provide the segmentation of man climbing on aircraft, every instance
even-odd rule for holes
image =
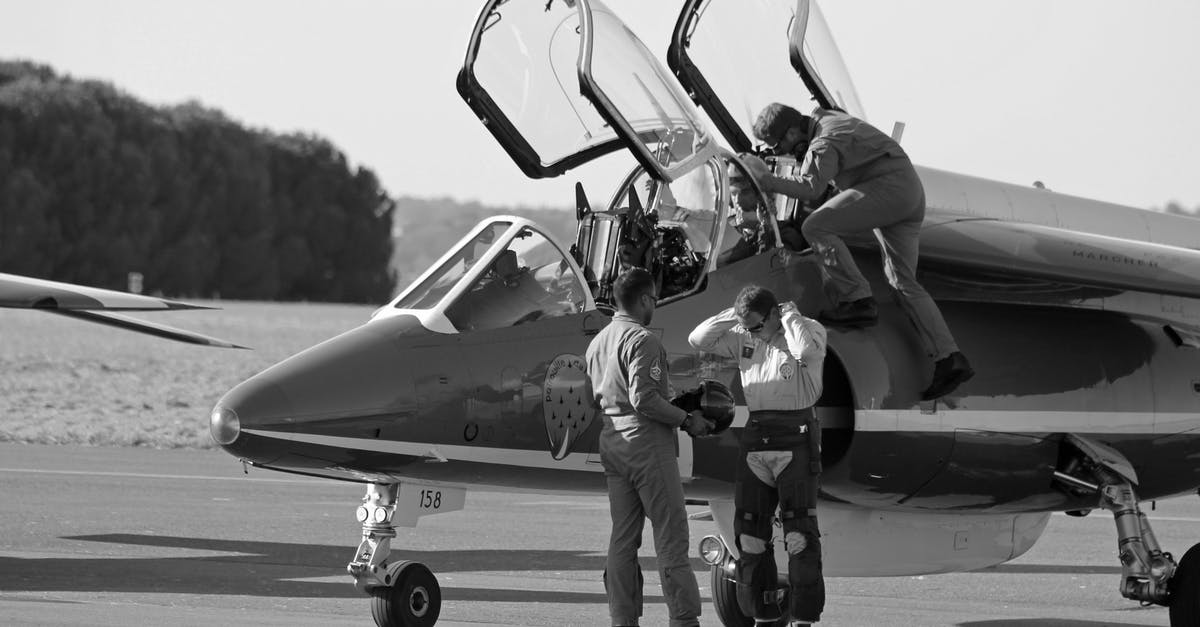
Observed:
[[[652,318],[656,304],[655,283],[649,271],[634,267],[615,279],[612,290],[618,309],[611,322],[592,340],[586,352],[587,369],[595,398],[603,413],[599,450],[607,482],[612,527],[604,577],[613,626],[636,626],[642,613],[642,578],[638,558],[645,517],[651,520],[662,589],[667,602],[671,627],[698,626],[701,605],[697,581],[688,559],[689,530],[683,490],[677,463],[677,428],[695,437],[711,432],[714,425],[699,411],[689,413],[669,403],[669,359],[657,336],[646,328]]]
[[[864,325],[874,323],[879,313],[868,282],[859,271],[842,237],[873,229],[882,249],[885,273],[935,359],[934,375],[922,398],[929,400],[948,394],[975,374],[965,356],[961,353],[936,303],[916,279],[919,235],[926,207],[923,185],[904,150],[887,135],[863,121],[841,112],[815,109],[809,117],[786,105],[772,102],[759,114],[753,128],[754,135],[777,155],[792,155],[802,164],[797,178],[787,180],[749,163],[762,189],[769,193],[783,193],[807,202],[820,196],[831,181],[839,192],[819,207],[801,225],[802,234],[820,256],[826,288],[837,296],[834,309],[821,312],[820,319],[828,324]]]
[[[790,625],[807,625],[819,620],[825,603],[820,537],[816,515],[817,490],[820,471],[820,429],[812,408],[822,393],[823,362],[826,354],[826,330],[821,324],[800,314],[793,303],[778,303],[774,293],[754,284],[741,290],[733,306],[700,323],[689,335],[689,343],[696,349],[739,360],[740,377],[750,415],[740,438],[739,464],[735,473],[735,542],[740,554],[736,571],[738,604],[744,614],[754,617],[757,625],[774,625],[780,617],[775,597],[777,572],[772,544],[774,514],[778,505],[788,559]]]

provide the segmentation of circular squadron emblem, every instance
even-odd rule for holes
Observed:
[[[780,365],[779,370],[780,376],[785,380],[791,380],[795,373],[795,368],[790,361],[786,361]]]
[[[548,368],[544,383],[543,410],[550,451],[554,459],[561,460],[568,455],[575,441],[590,425],[596,414],[590,381],[587,376],[585,362],[582,357],[570,354],[562,354],[553,359]]]

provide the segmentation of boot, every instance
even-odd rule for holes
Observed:
[[[876,324],[878,316],[878,311],[875,299],[869,296],[854,301],[840,302],[832,310],[822,310],[818,317],[819,321],[830,325],[859,326],[866,326]]]
[[[922,394],[923,400],[932,400],[950,393],[974,375],[974,371],[964,355],[957,351],[936,362],[931,384]]]

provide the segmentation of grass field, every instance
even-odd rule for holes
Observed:
[[[205,448],[214,446],[208,435],[208,414],[220,396],[247,377],[303,349],[365,322],[374,307],[354,305],[224,302],[217,303],[195,302],[223,308],[218,311],[196,311],[137,314],[149,320],[211,335],[254,348],[250,350],[219,349],[185,344],[35,311],[0,309],[0,441],[179,448]]]

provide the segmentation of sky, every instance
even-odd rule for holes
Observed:
[[[573,206],[573,183],[581,178],[594,198],[608,198],[617,177],[634,163],[625,153],[550,180],[527,180],[458,96],[454,83],[481,0],[245,0],[0,0],[0,58],[34,60],[76,78],[104,80],[149,103],[169,105],[195,100],[253,128],[318,134],[332,141],[355,163],[373,169],[390,195],[445,196],[492,205]],[[1160,207],[1173,200],[1193,209],[1200,202],[1200,1],[1121,2],[1114,0],[1013,0],[987,2],[952,0],[827,0],[821,3],[871,122],[888,132],[897,119],[907,124],[902,143],[917,164],[1020,184],[1041,180],[1052,190],[1139,207]],[[681,2],[664,0],[606,0],[661,59]]]

